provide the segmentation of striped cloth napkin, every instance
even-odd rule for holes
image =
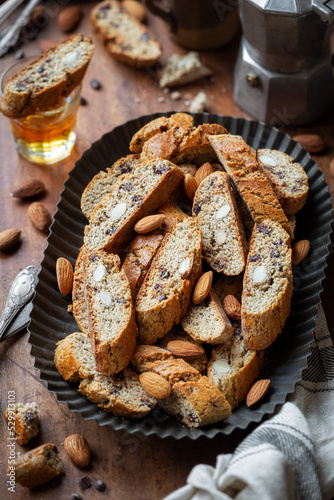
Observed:
[[[215,468],[202,464],[193,468],[185,486],[167,496],[164,500],[282,500],[330,500],[334,498],[334,350],[323,310],[320,307],[320,313],[307,369],[303,372],[303,380],[297,385],[294,393],[276,415],[259,426],[240,444],[233,454],[218,455]]]

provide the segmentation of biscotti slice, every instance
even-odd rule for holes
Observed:
[[[196,191],[193,201],[193,214],[202,232],[203,257],[216,272],[222,272],[226,275],[237,275],[241,273],[245,267],[247,254],[245,234],[238,208],[234,198],[232,185],[227,172],[215,172],[205,178]]]
[[[13,429],[13,423],[14,425],[14,432],[18,444],[22,446],[26,444],[39,433],[39,411],[36,402],[23,404],[21,403],[10,403],[7,409],[5,410],[4,415],[7,422],[10,426],[11,432]]]
[[[157,346],[147,345],[138,345],[131,359],[131,363],[135,370],[141,373],[143,372],[150,371],[150,367],[157,361],[165,360],[172,357],[172,353],[162,348]]]
[[[295,163],[293,158],[286,154],[280,151],[267,149],[261,149],[257,151],[257,159],[260,167],[270,182],[278,198],[283,209],[287,215],[293,215],[299,211],[304,205],[306,201],[309,189],[307,174],[299,163]]]
[[[241,302],[242,291],[243,287],[243,273],[239,274],[241,275],[235,276],[221,276],[217,283],[213,286],[214,290],[218,297],[222,304],[227,295],[232,295],[237,298],[238,301]]]
[[[190,130],[193,126],[193,119],[191,115],[184,113],[176,113],[168,118],[163,116],[155,119],[151,121],[135,133],[130,143],[129,150],[139,154],[142,150],[142,149],[145,142],[155,135],[173,128],[180,130],[181,129]]]
[[[263,350],[273,343],[282,329],[289,314],[292,294],[292,276],[291,249],[289,245],[289,236],[279,224],[271,220],[267,219],[254,226],[246,268],[244,276],[242,299],[241,320],[244,344],[248,349]]]
[[[66,337],[62,340],[57,343],[54,360],[57,370],[64,379],[73,382],[75,382],[88,377],[92,377],[95,372],[95,364],[92,352],[91,342],[87,334],[80,332],[76,332],[66,336]]]
[[[257,161],[255,152],[240,136],[228,135],[209,136],[210,142],[223,166],[232,179],[252,217],[254,223],[259,223],[268,218],[280,223],[285,230],[290,234],[290,230],[287,218],[267,177],[261,170]]]
[[[31,115],[38,111],[48,110],[60,105],[61,101],[66,97],[79,85],[83,78],[93,53],[94,48],[91,37],[86,37],[82,35],[74,35],[58,45],[50,49],[8,80],[0,105],[0,109],[3,114],[11,118],[19,118]]]
[[[126,11],[121,2],[114,0],[110,0],[99,3],[95,6],[91,12],[90,18],[94,28],[102,37],[106,44],[106,47],[113,56],[122,62],[134,67],[142,67],[155,65],[162,53],[161,45],[153,36],[144,24]]]
[[[84,333],[89,334],[89,325],[88,310],[86,296],[86,291],[84,273],[83,263],[83,259],[84,255],[87,250],[84,245],[80,250],[79,254],[76,261],[73,278],[72,297],[72,312],[75,319],[80,330]]]
[[[200,345],[200,343],[195,341],[190,335],[180,330],[177,330],[175,326],[168,334],[166,334],[163,338],[159,339],[158,343],[162,348],[166,349],[169,342],[174,341],[184,341],[192,343],[196,345]],[[208,361],[205,352],[196,358],[189,360],[188,358],[187,363],[189,364],[203,375],[206,374],[207,367]]]
[[[212,71],[201,62],[199,54],[196,52],[190,52],[184,55],[180,55],[175,53],[170,56],[160,73],[160,80],[159,84],[161,88],[180,86],[196,81],[205,77],[212,75]]]
[[[247,349],[240,335],[232,336],[230,341],[225,344],[213,348],[208,366],[208,379],[215,384],[223,394],[233,409],[243,401],[258,375],[263,363],[263,351],[255,352],[257,351]]]
[[[165,218],[162,224],[164,234],[171,232],[175,227],[178,223],[189,217],[186,213],[181,210],[176,203],[171,202],[167,202],[159,207],[158,212],[160,214],[164,214]]]
[[[200,343],[209,343],[214,345],[221,344],[228,341],[232,336],[234,329],[229,320],[220,301],[219,300],[213,289],[211,289],[206,299],[200,304],[196,305],[192,304],[186,314],[181,321],[182,326],[187,333],[196,341]]]
[[[292,238],[294,238],[296,229],[296,217],[293,215],[289,215],[287,216],[290,229],[290,233],[292,236]]]
[[[105,195],[111,192],[112,187],[122,174],[133,172],[134,167],[140,164],[139,155],[129,155],[116,161],[111,168],[108,168],[107,171],[102,171],[97,174],[87,186],[84,191],[81,198],[81,209],[85,216],[89,219],[94,210],[95,207],[101,202]]]
[[[83,259],[86,293],[89,316],[90,337],[92,342],[94,359],[97,371],[109,375],[117,373],[128,365],[136,345],[136,329],[134,311],[129,283],[124,271],[120,270],[120,260],[118,256],[101,251],[85,254]]]
[[[170,396],[162,400],[158,400],[158,405],[169,414],[175,417],[191,429],[197,428],[227,420],[231,415],[231,407],[219,389],[205,375],[196,381],[178,382],[173,387]]]
[[[130,249],[125,258],[122,268],[126,275],[129,281],[133,299],[134,301],[142,284],[153,259],[163,239],[163,235],[155,234],[144,234],[137,236],[131,245]]]
[[[183,181],[184,174],[176,165],[164,160],[157,159],[138,165],[131,173],[122,175],[114,185],[111,193],[105,196],[101,202],[96,206],[90,219],[90,223],[85,229],[84,243],[88,248],[96,250],[105,250],[111,252],[119,252],[135,235],[133,228],[136,222],[145,216],[151,213],[168,199],[173,190]]]
[[[49,443],[38,447],[16,457],[14,463],[8,466],[7,473],[8,475],[14,473],[15,477],[15,481],[21,485],[30,489],[46,483],[51,479],[66,472],[57,447],[53,444]]]
[[[109,376],[102,374],[97,374],[92,378],[84,379],[79,386],[79,392],[84,395],[91,401],[97,404],[100,408],[117,416],[125,418],[138,419],[143,418],[153,409],[156,404],[156,399],[151,396],[144,390],[139,381],[139,377],[131,368],[127,367],[117,375]]]
[[[162,337],[178,322],[185,313],[189,305],[192,291],[201,271],[201,233],[196,223],[191,217],[177,224],[172,232],[166,235],[152,263],[138,294],[135,306],[138,325],[139,340],[143,344],[153,344],[157,339]]]

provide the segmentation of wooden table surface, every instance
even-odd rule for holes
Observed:
[[[219,436],[212,440],[202,438],[197,441],[166,439],[128,435],[125,431],[115,431],[110,428],[100,428],[93,422],[86,422],[77,414],[70,413],[66,405],[57,403],[54,395],[48,392],[34,367],[27,341],[29,333],[25,332],[18,337],[0,344],[1,382],[0,387],[1,415],[6,408],[8,391],[14,390],[17,402],[36,401],[40,407],[42,432],[25,447],[16,446],[16,451],[22,453],[41,444],[51,441],[59,446],[66,469],[66,475],[30,492],[17,484],[15,498],[64,499],[79,491],[76,480],[86,473],[93,479],[103,479],[108,485],[107,493],[102,494],[92,489],[81,494],[90,499],[110,498],[120,500],[158,500],[185,483],[189,471],[197,463],[215,464],[216,454],[233,451],[247,432],[236,432],[230,437]],[[141,115],[161,111],[188,110],[186,102],[201,89],[207,90],[211,112],[242,117],[248,117],[234,102],[232,93],[233,69],[239,43],[239,37],[231,44],[223,49],[202,54],[203,61],[214,70],[214,81],[202,82],[181,88],[182,100],[174,102],[160,90],[153,71],[132,69],[113,60],[94,36],[96,44],[95,52],[84,82],[82,94],[89,104],[80,107],[77,120],[77,143],[74,152],[70,158],[52,167],[44,167],[33,165],[19,157],[15,150],[8,120],[0,115],[0,167],[1,171],[0,200],[0,231],[13,227],[22,228],[22,243],[12,251],[0,254],[0,310],[3,310],[11,282],[20,269],[32,264],[39,268],[47,238],[33,227],[27,215],[28,202],[12,199],[9,195],[13,188],[29,178],[40,178],[45,184],[48,192],[41,200],[53,214],[65,179],[74,163],[91,144],[116,126]],[[309,127],[284,130],[292,135],[303,132],[319,132],[326,140],[326,148],[321,155],[314,156],[334,194],[334,172],[330,168],[330,161],[334,156],[334,127],[332,110],[327,114]],[[71,463],[62,446],[65,437],[73,433],[80,433],[86,437],[92,450],[93,460],[87,473]],[[47,27],[39,33],[36,39],[22,46],[26,56],[41,53],[39,45],[41,39],[60,41],[64,38],[57,25],[58,4],[54,3]],[[323,295],[323,301],[331,333],[334,334],[334,259],[331,251]],[[164,47],[163,63],[173,52],[185,52],[170,41],[165,27],[160,19],[149,16],[149,25]],[[12,498],[5,485],[8,450],[6,446],[7,429],[4,419],[0,417],[1,444],[1,475],[0,498]],[[80,32],[91,35],[92,31],[87,13],[79,26]],[[15,59],[12,54],[0,60],[1,72]],[[88,83],[93,78],[99,78],[103,88],[98,91],[92,89]],[[84,6],[86,13],[94,2],[87,2]],[[165,102],[158,102],[158,97],[165,97]]]

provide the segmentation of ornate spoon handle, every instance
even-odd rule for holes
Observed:
[[[25,304],[33,297],[36,286],[38,282],[38,274],[37,269],[33,266],[29,266],[20,272],[16,277],[10,289],[5,308],[0,320],[0,339],[4,334],[8,326]]]

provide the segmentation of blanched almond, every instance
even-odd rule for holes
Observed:
[[[165,215],[161,214],[155,214],[157,215],[152,215],[145,217],[140,220],[135,224],[134,229],[138,234],[144,234],[152,231],[156,229],[161,225],[165,218]]]
[[[160,375],[152,372],[144,372],[139,376],[139,380],[142,386],[147,393],[157,399],[164,399],[170,395],[171,391],[171,386],[169,382]]]
[[[205,299],[209,293],[211,289],[213,277],[213,273],[212,271],[208,271],[201,276],[197,282],[197,283],[194,290],[192,300],[195,305],[202,303]]]
[[[167,350],[171,352],[174,356],[182,358],[188,360],[194,359],[204,354],[204,350],[202,346],[185,341],[177,340],[168,342],[167,346]]]

